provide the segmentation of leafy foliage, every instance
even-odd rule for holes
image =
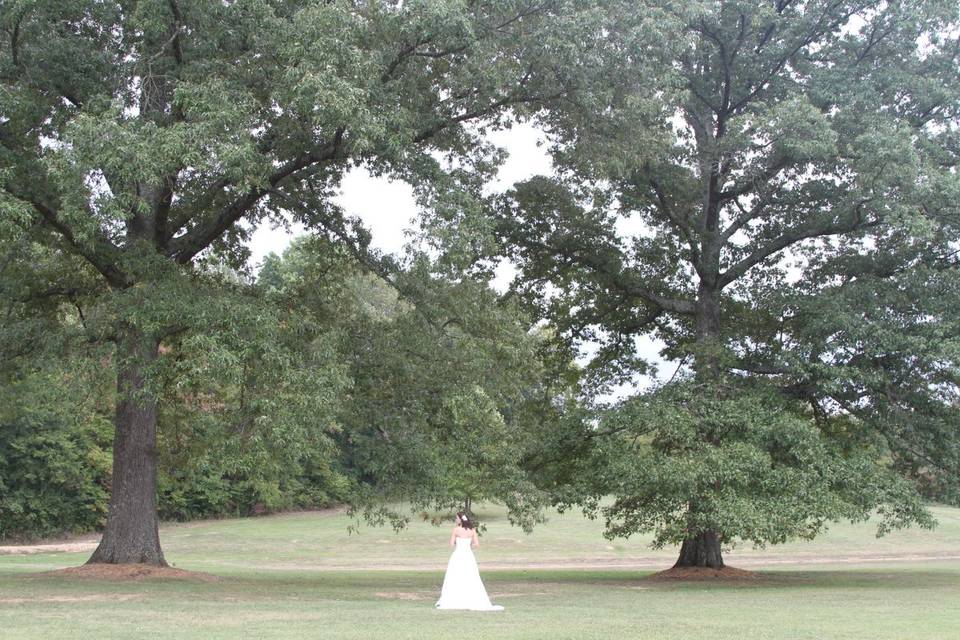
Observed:
[[[514,520],[528,528],[539,519],[544,496],[537,490],[521,464],[543,417],[531,407],[541,401],[542,371],[538,337],[528,333],[529,322],[513,305],[497,303],[496,295],[485,284],[468,280],[450,281],[424,256],[414,256],[409,266],[393,273],[389,283],[372,275],[364,275],[332,245],[319,239],[304,238],[294,243],[281,258],[271,260],[259,283],[280,301],[297,299],[301,314],[332,321],[353,382],[337,416],[341,427],[335,436],[343,455],[343,469],[353,478],[354,502],[373,520],[388,518],[401,527],[407,515],[382,510],[385,501],[407,500],[413,509],[462,507],[473,500],[505,501]],[[337,270],[345,275],[336,288],[323,288]]]
[[[16,380],[6,380],[0,389],[0,539],[13,538],[21,539],[87,531],[101,525],[107,509],[110,469],[110,446],[113,425],[102,415],[102,396],[97,393],[105,381],[95,372],[79,368],[88,363],[80,363],[68,370],[42,369],[23,374]]]
[[[306,326],[297,315],[253,295],[250,286],[228,270],[166,281],[163,287],[116,292],[105,291],[74,257],[33,242],[31,236],[9,228],[0,240],[6,258],[0,302],[5,310],[0,411],[3,417],[4,536],[31,537],[103,527],[111,476],[112,428],[116,351],[107,339],[117,313],[134,299],[141,326],[157,321],[158,314],[177,313],[178,331],[161,345],[161,355],[151,370],[154,392],[160,396],[160,510],[164,517],[181,519],[252,512],[292,506],[318,506],[343,498],[345,479],[333,470],[335,413],[346,379],[332,340],[316,326]],[[88,273],[90,289],[64,290],[63,282]]]
[[[339,428],[336,418],[341,396],[349,384],[333,339],[294,311],[280,308],[256,296],[245,295],[242,314],[232,314],[228,330],[193,334],[171,342],[164,357],[171,360],[162,375],[166,381],[161,399],[159,434],[160,462],[160,515],[180,519],[229,513],[242,514],[300,506],[322,506],[345,498],[346,480],[332,468],[337,454],[333,435]]]
[[[880,434],[885,440],[896,468],[915,482],[922,495],[929,499],[955,504],[960,500],[960,443],[957,426],[960,422],[960,373],[956,306],[960,300],[960,270],[938,256],[944,250],[938,241],[927,245],[914,240],[909,252],[880,246],[872,257],[877,261],[864,273],[861,256],[852,266],[845,255],[846,273],[838,273],[836,264],[824,265],[819,271],[828,284],[814,294],[802,295],[792,308],[799,318],[791,323],[796,345],[784,358],[794,360],[805,375],[797,381],[815,389],[816,409],[823,414],[842,412]]]
[[[881,515],[880,532],[917,522],[930,527],[933,522],[909,484],[888,465],[877,465],[887,452],[880,435],[839,417],[826,418],[828,424],[818,424],[809,410],[794,400],[784,399],[776,388],[733,379],[726,386],[704,385],[689,381],[671,383],[650,394],[625,400],[602,420],[605,435],[596,442],[594,465],[603,471],[595,496],[612,495],[616,498],[611,506],[591,506],[607,517],[607,536],[627,536],[640,532],[655,532],[654,546],[678,543],[707,531],[720,531],[726,544],[742,539],[756,544],[781,543],[796,537],[813,538],[832,520],[865,520],[877,512]]]

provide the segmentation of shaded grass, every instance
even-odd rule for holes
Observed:
[[[217,584],[160,581],[145,583],[108,583],[0,575],[0,599],[13,591],[29,602],[0,606],[0,629],[15,630],[17,638],[133,637],[178,638],[362,638],[379,637],[428,639],[450,637],[467,628],[474,638],[738,638],[955,638],[960,616],[960,562],[934,568],[914,566],[869,570],[776,571],[760,583],[713,584],[693,583],[655,583],[632,571],[488,571],[485,576],[490,593],[508,609],[501,613],[438,612],[431,608],[442,576],[436,572],[370,571],[282,572],[248,573]],[[63,598],[101,598],[70,602]]]

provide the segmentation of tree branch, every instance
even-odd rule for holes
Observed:
[[[180,38],[180,34],[184,24],[182,14],[177,0],[168,0],[169,5],[175,20],[173,31],[173,37],[170,43],[172,47],[175,59],[178,65],[182,64],[183,60],[183,55],[182,44]]]
[[[154,231],[155,241],[161,249],[165,248],[169,238],[167,229],[174,193],[176,189],[177,181],[176,175],[169,175],[164,178],[157,205],[154,226]]]
[[[746,210],[740,202],[738,198],[731,200],[741,213],[721,234],[721,239],[724,243],[728,240],[749,222],[754,219],[760,216],[765,208],[767,203],[761,200],[755,203],[751,210]]]
[[[763,375],[789,375],[797,373],[786,366],[750,362],[741,359],[730,366],[730,369]]]
[[[14,67],[18,67],[20,65],[19,56],[19,40],[21,24],[23,19],[23,13],[20,13],[17,17],[14,23],[11,35],[11,40],[10,44],[11,52],[11,60]]]
[[[774,178],[790,164],[790,159],[786,156],[781,156],[758,173],[754,175],[744,176],[744,181],[740,184],[719,192],[718,197],[720,203],[746,195],[752,192],[761,184],[766,183]]]
[[[864,221],[862,214],[862,209],[871,199],[867,198],[859,202],[850,213],[848,220],[837,222],[822,222],[816,225],[802,226],[788,231],[752,252],[752,253],[729,268],[719,276],[718,285],[722,288],[742,277],[748,270],[768,257],[802,240],[811,238],[848,233],[860,228],[877,225],[879,221]]]
[[[719,55],[723,68],[723,73],[724,77],[722,89],[722,94],[718,114],[719,115],[728,113],[732,86],[732,75],[730,67],[730,58],[725,44],[721,38],[707,28],[705,19],[701,17],[700,25],[698,30],[710,40],[715,43],[719,51]]]
[[[379,79],[384,83],[390,80],[395,72],[404,61],[412,57],[422,57],[438,59],[466,51],[474,42],[485,39],[483,35],[471,41],[439,51],[419,51],[420,47],[434,41],[436,35],[425,35],[414,42],[401,48],[397,55],[387,67]],[[520,11],[492,28],[489,32],[501,32],[507,27],[522,19],[540,12],[544,9],[546,3],[539,5],[533,5],[528,9]]]
[[[658,207],[678,230],[686,242],[691,252],[692,260],[695,265],[699,264],[700,256],[699,249],[694,239],[690,221],[680,213],[675,210],[668,201],[664,192],[657,180],[647,173],[644,176],[654,192],[658,205]]]
[[[254,207],[260,199],[274,188],[296,173],[313,165],[335,159],[341,151],[345,130],[341,127],[335,134],[333,139],[318,153],[309,153],[286,163],[267,179],[267,186],[255,186],[227,205],[204,225],[199,225],[184,235],[170,241],[166,254],[181,264],[186,264],[198,253],[208,246]]]
[[[505,96],[481,108],[466,112],[460,115],[443,120],[423,130],[414,136],[413,142],[420,143],[429,139],[451,126],[488,115],[505,106],[516,104],[527,104],[541,102],[549,102],[560,98],[567,94],[570,90],[565,90],[546,96],[534,95],[522,95],[522,91],[532,76],[532,69],[528,68],[523,77],[517,82],[515,87]]]
[[[533,246],[551,255],[561,255],[569,259],[571,263],[588,269],[604,277],[604,282],[627,295],[639,299],[664,311],[686,315],[693,315],[697,311],[694,302],[687,300],[662,296],[645,287],[634,282],[622,271],[615,271],[610,268],[608,263],[592,252],[581,253],[573,251],[566,251],[529,238],[519,240],[524,245]]]
[[[30,205],[39,216],[44,225],[52,229],[71,247],[72,251],[87,260],[107,281],[113,288],[125,288],[130,285],[129,277],[118,268],[115,263],[120,250],[100,234],[95,234],[89,243],[84,243],[78,240],[70,226],[62,221],[51,207],[38,199],[15,192],[8,185],[4,185],[2,189],[15,198]]]
[[[797,40],[795,45],[789,47],[785,55],[781,55],[775,62],[763,79],[757,82],[755,87],[729,107],[729,113],[735,113],[753,99],[785,66],[801,49],[814,41],[820,34],[844,24],[859,9],[855,7],[848,11],[843,12],[840,16],[831,21],[828,15],[834,7],[827,7],[809,31]],[[781,2],[784,10],[791,2]],[[778,7],[778,13],[783,12]]]

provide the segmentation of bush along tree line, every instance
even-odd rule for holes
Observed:
[[[91,562],[164,564],[157,515],[182,518],[340,501],[366,506],[368,517],[402,523],[403,516],[375,506],[401,497],[422,508],[493,498],[506,502],[517,524],[532,527],[546,503],[603,514],[610,537],[652,532],[656,545],[680,544],[679,566],[723,567],[722,549],[741,540],[762,544],[816,535],[831,521],[881,515],[880,528],[932,524],[922,499],[958,502],[958,221],[958,9],[954,3],[821,0],[458,2],[355,3],[253,0],[232,3],[154,2],[0,2],[0,269],[4,309],[2,427],[3,535],[49,532],[59,521],[82,529],[102,520],[105,534]],[[333,199],[343,173],[357,165],[413,184],[423,210],[422,249],[397,262],[370,250],[368,232],[343,214]],[[488,130],[532,118],[547,135],[556,171],[492,196],[486,189],[502,155],[483,138]],[[305,225],[309,235],[250,275],[245,242],[256,225],[291,221]],[[668,383],[611,402],[611,394],[651,369],[637,345],[652,337],[679,367]],[[506,258],[519,270],[510,292],[499,296],[488,287],[494,265]],[[73,487],[70,505],[45,488]]]

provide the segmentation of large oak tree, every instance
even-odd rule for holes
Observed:
[[[364,255],[367,235],[331,202],[342,174],[357,164],[413,182],[425,198],[437,197],[460,182],[474,185],[486,175],[498,155],[481,140],[483,126],[502,124],[507,113],[529,113],[575,88],[576,53],[589,47],[596,20],[587,3],[504,0],[477,2],[448,1],[192,0],[67,0],[26,2],[0,1],[0,211],[37,240],[77,257],[101,279],[117,376],[112,494],[106,529],[91,562],[164,564],[156,514],[156,453],[157,395],[151,377],[162,341],[187,327],[228,320],[229,311],[204,308],[202,282],[194,276],[220,261],[239,269],[247,256],[243,243],[257,224],[293,219]]]
[[[814,534],[832,517],[865,517],[875,507],[901,501],[900,522],[924,518],[901,487],[878,488],[879,475],[862,471],[860,497],[849,460],[850,444],[821,444],[868,424],[885,437],[887,449],[871,449],[875,461],[892,455],[900,467],[945,483],[957,470],[957,372],[955,322],[934,293],[956,296],[960,101],[958,9],[952,2],[725,0],[689,5],[663,28],[673,29],[672,46],[655,53],[635,38],[629,17],[608,34],[624,52],[612,69],[607,104],[567,102],[543,122],[553,137],[560,178],[527,180],[500,202],[496,223],[508,256],[521,268],[515,287],[572,342],[600,342],[588,370],[600,384],[627,381],[645,369],[636,338],[653,335],[666,343],[665,355],[689,365],[691,382],[627,402],[608,418],[608,428],[585,434],[592,442],[610,432],[601,460],[613,449],[627,450],[635,464],[622,464],[622,455],[596,491],[612,491],[619,499],[607,512],[613,534],[656,529],[659,542],[683,542],[678,565],[722,567],[721,545],[739,537],[762,542]],[[659,54],[664,62],[657,78],[633,66]],[[825,445],[813,459],[802,453]]]

